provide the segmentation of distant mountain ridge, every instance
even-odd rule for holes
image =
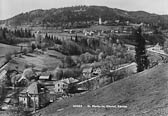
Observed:
[[[161,15],[153,14],[143,11],[127,11],[119,9],[106,7],[107,6],[74,6],[76,7],[72,7],[58,8],[59,9],[54,8],[47,10],[45,10],[39,9],[24,13],[22,13],[6,20],[0,21],[1,24],[5,24],[4,23],[15,26],[22,25],[31,25],[35,26],[39,25],[42,26],[66,26],[71,25],[77,22],[79,24],[89,24],[95,21],[98,21],[98,18],[101,17],[102,19],[102,21],[110,21],[112,22],[116,20],[120,20],[121,22],[128,21],[135,23],[139,23],[142,22],[150,24],[160,24],[161,26],[168,27],[168,15]]]

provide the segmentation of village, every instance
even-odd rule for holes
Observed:
[[[27,32],[26,30],[31,30],[31,39],[25,39],[25,41],[12,45],[18,49],[9,54],[2,56],[6,61],[1,64],[0,71],[0,87],[1,99],[0,109],[3,111],[14,111],[18,109],[31,113],[35,113],[44,108],[57,101],[67,99],[71,97],[81,95],[105,86],[137,73],[137,65],[135,59],[136,45],[133,36],[134,30],[137,26],[142,28],[142,33],[148,37],[147,42],[146,49],[150,63],[148,68],[151,68],[168,62],[167,58],[168,54],[164,50],[163,43],[151,39],[154,35],[156,30],[146,23],[133,23],[126,21],[115,20],[114,22],[115,26],[108,26],[108,21],[102,19],[104,17],[99,17],[96,22],[95,20],[90,28],[64,29],[57,29],[42,27],[43,28],[28,26],[24,28],[24,26],[13,27],[7,24],[2,26],[1,30],[5,29],[8,30],[6,35],[10,33],[16,35],[20,35],[16,32],[19,30]],[[21,41],[19,37],[18,41]]]
[[[62,77],[61,79],[62,71],[58,65],[54,71],[49,71],[46,69],[39,70],[36,66],[26,65],[24,70],[20,71],[17,65],[13,66],[14,69],[9,69],[10,63],[5,66],[1,67],[0,78],[1,82],[6,83],[5,89],[7,92],[4,98],[3,104],[1,106],[1,110],[9,110],[14,109],[19,106],[24,106],[24,110],[29,111],[35,111],[47,106],[48,105],[53,102],[60,99],[66,99],[69,97],[87,92],[88,91],[97,89],[113,82],[118,80],[114,74],[114,72],[118,72],[120,75],[124,69],[124,73],[121,78],[122,78],[126,75],[136,74],[136,63],[131,62],[110,67],[110,68],[103,67],[100,62],[102,59],[103,53],[98,55],[99,61],[97,62],[88,63],[87,66],[84,66],[81,71],[80,78],[76,78],[69,76],[68,78]],[[36,54],[37,55],[53,55],[52,53],[48,54],[48,52],[37,48],[33,52],[25,54],[29,56]],[[36,39],[35,43],[36,45],[45,40],[41,39],[44,38],[39,32],[37,32]],[[163,49],[158,45],[149,48],[149,51],[153,50],[159,52]],[[134,54],[135,50],[134,46],[126,45],[127,51]],[[14,56],[11,60],[26,56],[23,52],[22,52]],[[87,35],[85,32],[84,36],[91,36],[92,34]],[[111,73],[113,76],[109,76]],[[72,34],[71,30],[69,33]],[[100,33],[97,34],[100,35]],[[94,32],[89,32],[92,33]]]

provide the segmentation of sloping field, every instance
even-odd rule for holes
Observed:
[[[8,45],[0,43],[0,66],[2,66],[3,65],[5,61],[5,57],[4,57],[7,53],[11,53],[15,51],[15,50],[18,51],[19,51],[20,48],[15,46]]]
[[[0,56],[4,56],[5,54],[10,52],[11,54],[14,50],[19,51],[20,49],[21,48],[14,46],[8,45],[0,43]]]
[[[167,116],[168,114],[168,64],[164,64],[145,71],[132,76],[121,80],[111,84],[103,88],[98,89],[94,91],[92,91],[82,95],[72,97],[68,99],[68,98],[58,101],[43,109],[38,113],[42,115],[43,116]],[[104,106],[108,105],[113,106],[113,108],[88,108],[87,105],[97,105],[101,106],[102,105]],[[73,105],[83,105],[83,107],[79,108],[75,107],[74,109]],[[118,105],[124,106],[128,107],[120,108],[119,109]]]
[[[42,68],[46,68],[50,70],[52,70],[56,68],[60,63],[61,65],[61,61],[60,60],[53,57],[51,57],[47,55],[40,55],[34,54],[30,54],[26,56],[24,55],[20,58],[18,57],[14,59],[18,66],[20,66],[24,67],[25,64],[29,64],[29,65],[33,64],[37,69],[41,70]]]

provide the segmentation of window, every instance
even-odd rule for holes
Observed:
[[[58,88],[60,85],[61,84],[58,84]]]
[[[61,89],[58,89],[58,93],[60,90]]]

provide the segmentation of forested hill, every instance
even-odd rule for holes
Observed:
[[[109,24],[111,24],[116,20],[120,20],[120,22],[131,21],[129,22],[135,23],[139,23],[141,22],[153,24],[157,24],[157,23],[164,27],[168,27],[168,15],[162,15],[152,14],[142,11],[127,11],[114,8],[111,8],[103,6],[77,6],[73,7],[68,7],[55,9],[55,8],[47,10],[43,10],[41,9],[30,11],[31,12],[22,13],[11,18],[3,21],[0,21],[1,24],[5,23],[16,26],[17,25],[24,25],[43,26],[63,26],[67,27],[73,25],[83,26],[90,25],[95,21],[98,21],[98,18],[101,17],[102,19],[102,21],[108,21]]]

